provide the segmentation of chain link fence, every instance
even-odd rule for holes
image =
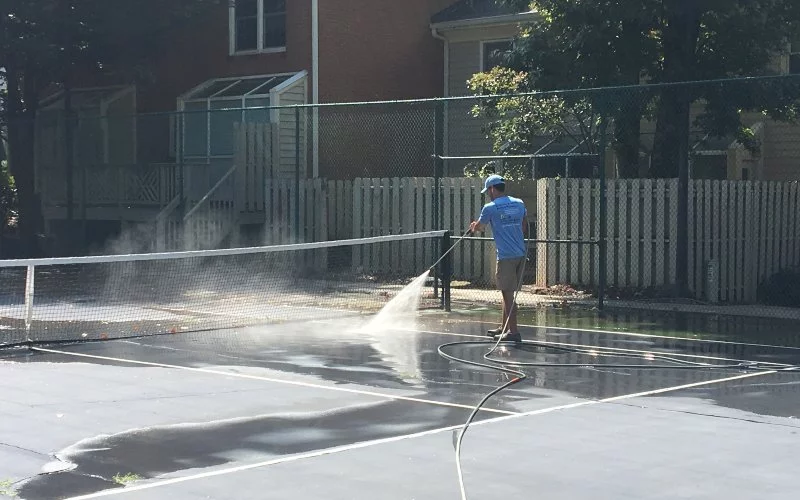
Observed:
[[[800,124],[800,77],[786,76],[537,93],[368,103],[269,106],[264,103],[187,105],[180,112],[136,114],[134,104],[116,95],[114,102],[86,99],[67,122],[60,107],[41,110],[35,124],[34,159],[37,191],[51,235],[86,253],[112,253],[345,239],[445,229],[460,238],[488,200],[480,192],[486,175],[495,172],[507,176],[510,194],[524,199],[528,210],[528,257],[521,304],[639,305],[670,308],[678,299],[686,309],[800,318]],[[494,288],[494,245],[490,233],[465,237],[452,252],[452,302],[499,304],[500,294]],[[380,273],[383,260],[374,256],[358,264],[363,273]]]

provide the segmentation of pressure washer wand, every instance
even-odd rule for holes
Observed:
[[[440,258],[432,265],[428,268],[428,272],[429,271],[436,267],[455,247],[470,233],[470,229],[467,229],[446,252],[444,252]]]

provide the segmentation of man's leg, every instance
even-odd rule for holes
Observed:
[[[516,308],[514,305],[514,292],[510,290],[503,290],[502,292],[503,312],[503,327],[505,332],[517,332],[516,315]]]
[[[522,261],[501,261],[502,263],[498,265],[498,288],[500,289],[502,297],[502,330],[498,329],[494,336],[505,334],[509,334],[512,336],[508,340],[520,341],[517,322],[517,307],[515,303],[515,291],[519,287],[519,283],[522,267]]]
[[[514,291],[503,291],[503,307],[504,311],[503,316],[504,325],[506,325],[504,331],[513,333],[518,332],[517,317],[517,308],[514,299]]]
[[[503,284],[502,266],[499,260],[496,263],[495,279],[497,288],[501,291],[502,301],[502,305],[501,310],[502,310],[500,326],[495,329],[489,330],[486,332],[491,336],[495,336],[505,331],[506,326],[507,312],[505,304],[506,303],[505,294],[502,290]]]

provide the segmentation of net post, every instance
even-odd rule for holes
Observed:
[[[32,317],[34,293],[34,287],[35,265],[28,265],[27,270],[25,290],[25,314],[26,336],[26,342],[31,342],[30,330],[31,330]]]
[[[447,252],[447,254],[442,256],[443,258],[441,264],[441,290],[442,288],[441,299],[442,307],[445,311],[450,312],[451,308],[450,286],[452,271],[452,253],[447,251],[451,246],[451,231],[445,231],[441,239],[442,253]]]

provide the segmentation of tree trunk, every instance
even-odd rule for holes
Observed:
[[[14,177],[18,195],[19,229],[24,251],[29,256],[35,256],[40,253],[39,236],[42,226],[42,213],[39,199],[35,192],[34,149],[36,100],[34,85],[30,79],[26,82],[22,72],[15,68],[6,68],[8,96],[7,103],[9,164],[10,172]]]
[[[628,106],[618,112],[614,119],[614,132],[615,152],[618,160],[619,170],[619,177],[624,178],[635,178],[639,177],[639,155],[641,111],[638,106]]]
[[[641,122],[644,104],[640,93],[636,91],[617,92],[615,100],[617,106],[614,121],[613,139],[615,152],[618,160],[618,175],[622,178],[636,178],[640,176],[639,169],[639,158],[641,139]],[[637,21],[633,20],[622,20],[621,42],[618,47],[619,55],[621,59],[619,68],[620,80],[612,83],[616,85],[638,85],[643,68],[636,62],[642,59],[640,43],[643,33],[647,28]]]
[[[694,92],[686,84],[663,88],[658,109],[651,176],[678,178],[676,225],[676,276],[675,291],[680,296],[688,296],[688,181],[688,164],[690,121],[690,110]],[[663,31],[664,57],[662,82],[685,82],[691,80],[697,67],[696,50],[700,29],[701,8],[695,0],[664,0],[666,22]]]
[[[663,30],[663,82],[683,82],[691,80],[695,72],[696,64],[696,48],[700,31],[701,7],[693,0],[665,0],[666,20]],[[661,93],[658,108],[650,176],[674,178],[679,176],[679,164],[685,160],[679,157],[679,144],[687,138],[690,132],[689,111],[691,104],[691,94],[684,86],[664,87]]]
[[[661,93],[657,114],[656,129],[654,139],[652,161],[650,167],[650,177],[657,178],[674,178],[679,176],[678,166],[680,161],[678,145],[684,136],[688,137],[689,129],[688,114],[683,111],[688,110],[689,104],[682,98],[678,88],[665,88]]]

